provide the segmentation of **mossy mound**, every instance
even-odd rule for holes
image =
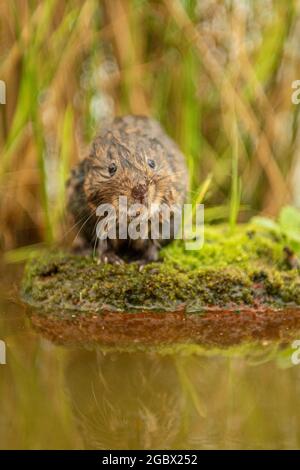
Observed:
[[[239,310],[245,308],[278,308],[289,305],[296,306],[300,305],[300,279],[297,260],[288,236],[274,226],[253,221],[248,224],[238,226],[232,234],[226,226],[210,226],[205,228],[205,243],[200,251],[186,251],[183,241],[175,241],[161,251],[161,262],[148,264],[141,272],[137,263],[118,265],[101,265],[95,257],[74,255],[64,252],[44,252],[38,257],[29,261],[26,267],[22,288],[23,299],[32,306],[42,307],[43,311],[100,313],[104,311],[135,312],[174,312],[182,309],[188,313],[199,313],[211,308]]]

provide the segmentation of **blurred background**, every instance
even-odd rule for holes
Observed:
[[[0,104],[0,243],[3,250],[62,239],[66,231],[65,214],[65,183],[71,166],[85,156],[90,142],[105,120],[121,114],[134,113],[151,115],[159,120],[185,153],[190,168],[191,184],[190,199],[195,200],[203,199],[207,208],[207,222],[245,220],[258,213],[276,216],[283,205],[289,203],[300,207],[300,160],[299,156],[300,140],[298,125],[300,106],[292,103],[292,82],[300,78],[300,2],[296,0],[84,0],[13,0],[0,3],[0,79],[6,83],[6,104]]]

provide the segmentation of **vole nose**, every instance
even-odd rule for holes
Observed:
[[[140,183],[138,184],[132,188],[132,196],[136,199],[142,201],[147,191],[147,186],[144,184],[140,184]]]

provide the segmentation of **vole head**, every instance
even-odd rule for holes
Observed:
[[[174,203],[173,185],[174,179],[174,173],[170,167],[165,149],[158,139],[138,135],[134,133],[127,135],[125,141],[117,139],[112,132],[108,131],[95,140],[89,160],[88,172],[85,179],[84,189],[89,205],[93,211],[101,204],[112,204],[117,211],[120,196],[126,196],[128,207],[134,204],[141,204],[149,208],[154,204],[159,205],[163,203],[170,205]]]

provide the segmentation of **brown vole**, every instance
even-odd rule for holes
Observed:
[[[76,245],[82,248],[96,248],[101,259],[106,262],[122,262],[123,258],[145,261],[152,261],[157,260],[161,241],[150,239],[102,239],[96,236],[97,219],[96,212],[97,207],[102,204],[110,204],[117,209],[119,196],[127,196],[128,206],[135,203],[141,203],[148,207],[152,204],[183,205],[185,200],[188,183],[188,174],[184,157],[176,145],[165,133],[157,121],[147,117],[130,115],[123,117],[115,118],[111,124],[103,128],[92,144],[89,155],[72,171],[68,184],[68,209],[79,232]]]

